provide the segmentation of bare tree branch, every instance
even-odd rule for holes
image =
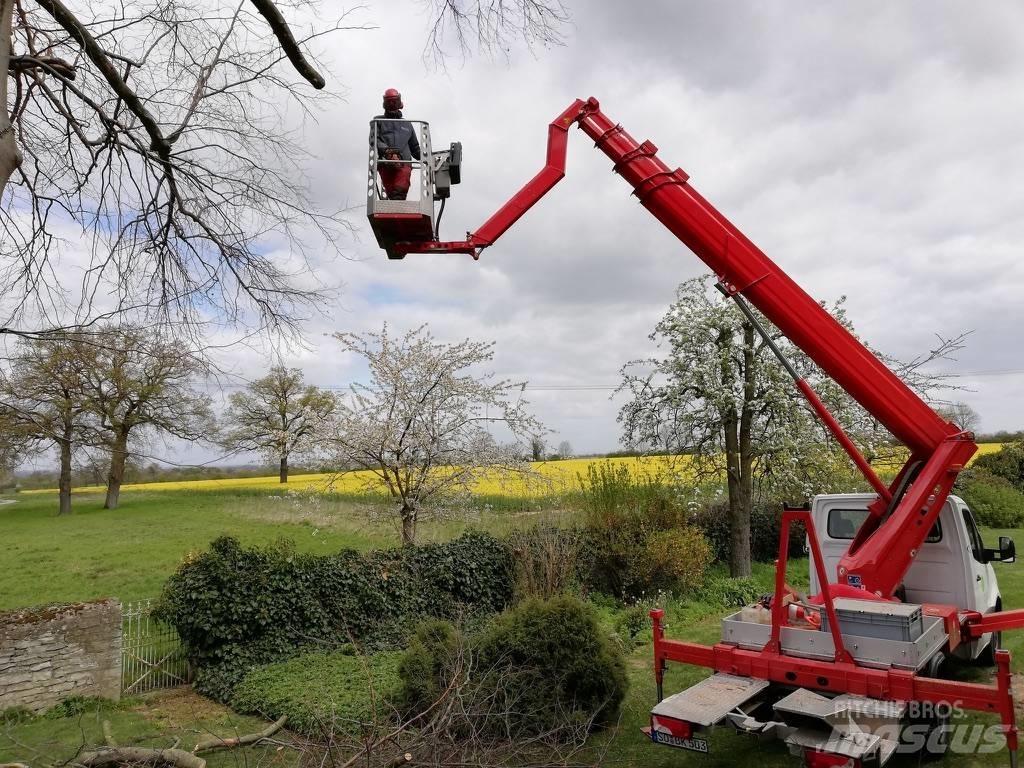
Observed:
[[[250,0],[268,23],[289,60],[298,72],[316,89],[322,89],[326,83],[323,77],[310,63],[305,57],[280,11],[272,0]]]

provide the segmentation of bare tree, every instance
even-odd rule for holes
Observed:
[[[209,396],[196,390],[197,378],[206,372],[204,362],[179,339],[135,326],[111,325],[89,334],[88,342],[77,345],[87,398],[87,408],[97,421],[97,438],[110,457],[104,508],[117,509],[131,442],[143,434],[168,436],[193,442],[211,438],[214,428]]]
[[[424,51],[424,60],[442,66],[454,47],[464,57],[476,50],[492,55],[499,52],[506,56],[513,41],[518,40],[530,48],[560,45],[564,42],[564,31],[571,18],[568,8],[561,0],[420,0],[428,9],[431,20],[431,28]]]
[[[324,103],[326,81],[307,53],[326,35],[347,28],[347,13],[326,19],[315,0],[213,0],[198,4],[172,0],[0,0],[0,101],[0,247],[7,258],[0,269],[0,333],[44,333],[128,314],[135,320],[183,321],[195,334],[206,321],[290,331],[331,293],[316,277],[309,254],[335,254],[348,225],[341,212],[310,198],[304,172],[310,161],[298,126]],[[431,15],[426,50],[441,61],[450,37],[464,54],[473,48],[505,51],[514,38],[530,46],[557,44],[569,15],[559,0],[516,0],[512,3],[423,0]]]
[[[573,449],[571,444],[568,440],[564,440],[559,443],[558,450],[558,456],[562,459],[572,458],[573,454]]]
[[[59,481],[59,515],[71,514],[72,457],[75,451],[82,443],[90,443],[94,434],[88,422],[89,411],[79,353],[80,341],[71,336],[55,339],[21,340],[15,354],[8,359],[8,368],[0,373],[0,414],[12,433],[25,443],[37,446],[55,446],[58,452],[60,468]]]
[[[437,342],[425,325],[396,337],[386,327],[379,333],[334,335],[346,351],[363,359],[369,368],[369,383],[353,385],[347,398],[341,398],[331,440],[337,465],[361,467],[369,472],[372,484],[385,487],[397,504],[404,543],[414,543],[419,510],[424,501],[466,492],[484,476],[494,477],[530,471],[523,459],[525,443],[545,431],[521,396],[524,385],[479,370],[493,359],[494,343],[468,340],[450,344]],[[503,445],[490,429],[500,429],[510,442]]]
[[[977,411],[973,407],[967,403],[962,401],[955,401],[937,408],[940,414],[966,431],[975,432],[980,428],[981,418]]]
[[[316,447],[317,438],[324,435],[327,421],[336,408],[336,399],[332,393],[304,383],[302,370],[277,365],[264,377],[250,383],[245,391],[233,393],[229,396],[230,405],[224,415],[220,442],[229,450],[240,450],[260,452],[279,464],[280,483],[288,482],[289,461],[292,456],[310,451]]]
[[[304,261],[307,247],[334,246],[346,225],[340,215],[311,201],[302,172],[308,158],[286,112],[311,115],[325,81],[302,52],[318,37],[343,28],[344,17],[333,22],[316,19],[315,29],[294,35],[281,12],[309,21],[314,17],[308,0],[246,0],[193,4],[172,0],[101,1],[1,0],[0,7],[0,91],[6,109],[0,119],[0,245],[6,258],[0,273],[4,332],[26,322],[43,332],[127,312],[159,320],[172,319],[198,323],[207,318],[259,326],[290,327],[304,310],[325,297]],[[287,260],[270,251],[272,244],[294,255]],[[80,274],[78,286],[67,278]]]

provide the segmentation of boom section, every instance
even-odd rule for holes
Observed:
[[[596,108],[583,115],[578,125],[613,162],[615,171],[632,186],[640,202],[702,260],[732,292],[740,293],[858,402],[914,453],[929,455],[947,438],[960,432],[959,428],[944,420],[854,336],[836,320],[688,183],[688,175],[681,169],[670,170],[656,155],[657,149],[650,141],[639,143]]]

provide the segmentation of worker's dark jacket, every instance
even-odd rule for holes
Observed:
[[[379,158],[383,158],[384,151],[390,148],[395,149],[400,153],[403,160],[421,159],[420,147],[413,124],[408,121],[401,119],[401,112],[396,112],[375,117],[377,128],[377,153]],[[373,134],[371,130],[370,140],[372,144]]]

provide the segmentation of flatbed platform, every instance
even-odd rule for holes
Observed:
[[[770,686],[767,681],[724,674],[714,674],[689,689],[668,697],[657,704],[652,710],[652,717],[667,717],[705,727],[710,727],[719,723],[731,712],[755,697]]]

